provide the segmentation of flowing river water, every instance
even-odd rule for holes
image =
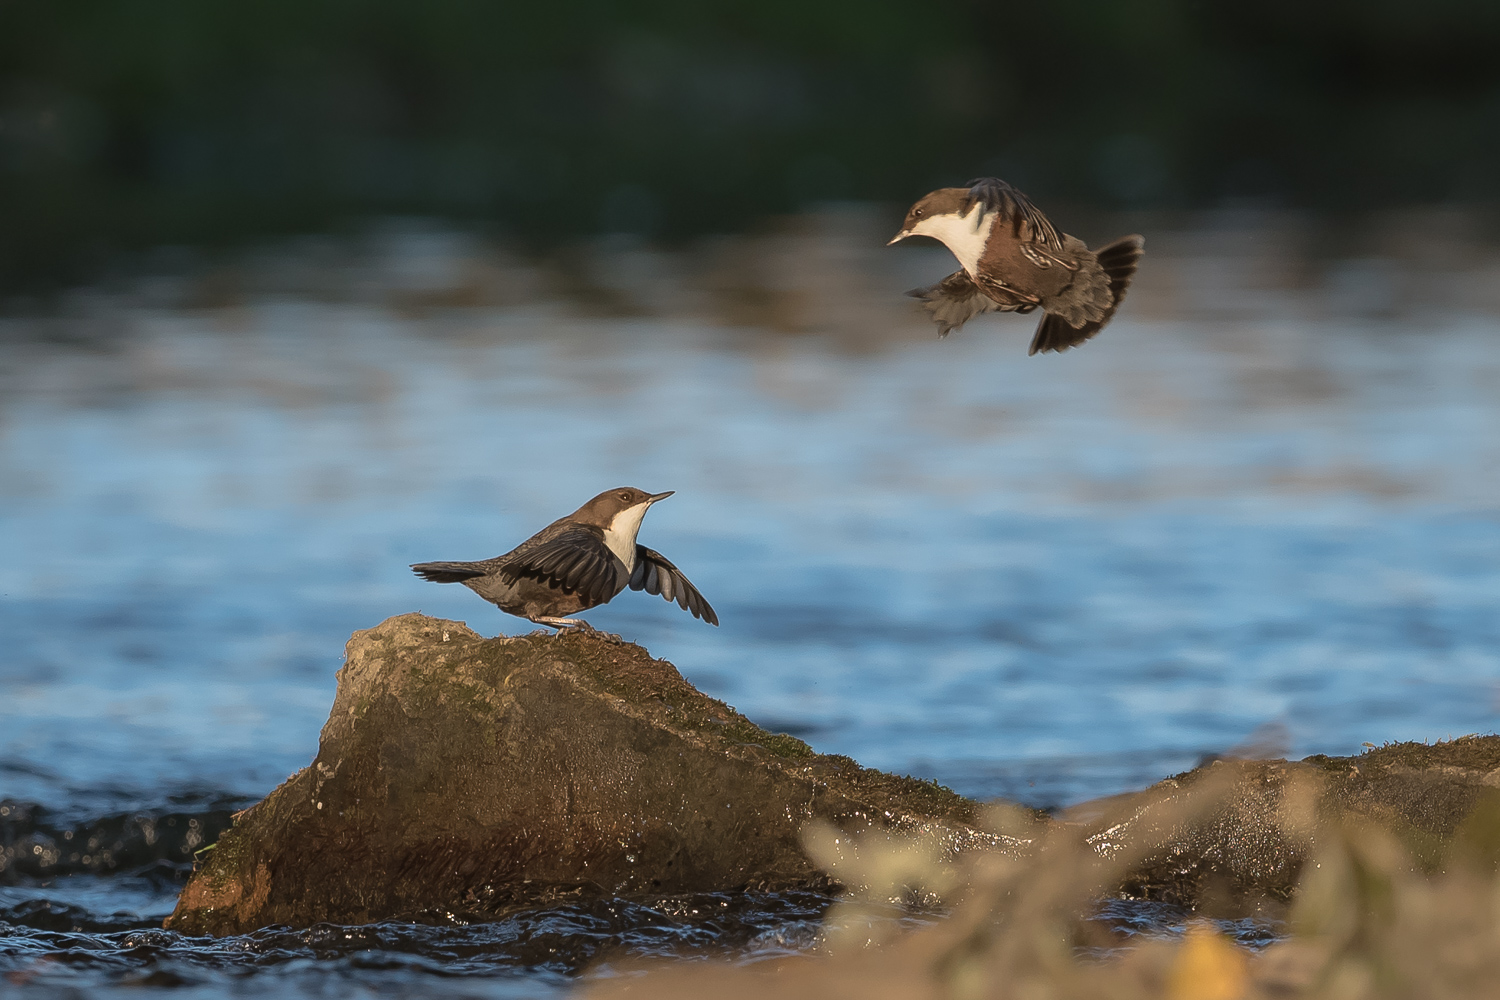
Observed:
[[[755,958],[814,948],[826,899],[796,894],[591,903],[532,910],[492,923],[275,929],[215,942],[158,930],[199,847],[314,753],[347,634],[412,609],[465,621],[486,635],[526,629],[461,588],[422,583],[407,563],[494,556],[606,487],[678,491],[648,517],[640,539],[675,561],[715,605],[719,629],[633,591],[588,617],[676,663],[689,680],[765,725],[877,767],[936,779],[968,795],[1053,807],[1139,787],[1245,742],[1275,754],[1358,753],[1362,744],[1494,731],[1500,687],[1500,247],[1468,232],[1460,215],[1423,217],[1424,243],[1397,240],[1412,220],[1366,219],[1355,255],[1297,217],[1244,214],[1145,224],[1149,256],[1123,313],[1096,341],[1065,355],[1026,358],[1030,319],[985,317],[941,342],[900,291],[945,275],[951,260],[938,249],[879,249],[887,219],[844,208],[672,254],[607,241],[537,264],[447,230],[393,221],[356,238],[298,241],[212,263],[172,254],[50,310],[0,318],[0,975],[6,991],[48,997],[172,987],[176,996],[511,996],[555,992],[578,970],[622,956],[726,953]],[[1169,933],[1183,914],[1140,907],[1105,914],[1122,927]]]

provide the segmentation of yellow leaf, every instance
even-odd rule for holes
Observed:
[[[1169,975],[1168,992],[1169,1000],[1240,1000],[1245,996],[1247,985],[1247,959],[1244,951],[1213,929],[1211,925],[1202,923],[1191,926],[1176,955]]]

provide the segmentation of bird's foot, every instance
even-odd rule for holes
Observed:
[[[532,620],[539,623],[551,626],[557,629],[556,635],[560,636],[566,632],[577,633],[617,644],[623,644],[624,640],[617,634],[608,633],[597,629],[584,620],[578,619],[540,617]]]

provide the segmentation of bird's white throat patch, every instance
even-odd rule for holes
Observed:
[[[982,203],[976,202],[967,215],[948,214],[932,216],[923,220],[912,228],[912,234],[925,235],[939,240],[947,246],[970,276],[976,276],[979,261],[984,252],[996,216],[996,212],[986,212]]]
[[[646,501],[621,511],[616,514],[604,532],[606,544],[610,549],[625,565],[628,570],[634,571],[636,556],[636,538],[644,516],[651,505],[651,501]]]

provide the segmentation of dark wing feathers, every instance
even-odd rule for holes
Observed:
[[[631,584],[637,589],[643,589],[650,594],[659,594],[662,590],[659,571],[655,563],[638,557],[638,562],[636,570],[633,574]]]
[[[1144,253],[1144,240],[1142,236],[1133,234],[1115,240],[1096,251],[1096,257],[1110,279],[1112,293],[1116,303],[1124,297],[1125,291],[1133,277],[1139,262]]]
[[[499,569],[500,577],[510,583],[524,577],[542,580],[557,588],[577,594],[593,604],[602,604],[612,599],[622,588],[623,565],[609,549],[600,534],[583,526],[573,526],[564,529],[555,535],[512,556]]]
[[[975,316],[991,311],[1029,313],[1038,306],[1035,297],[1025,296],[995,280],[982,287],[963,269],[949,276],[938,284],[908,291],[907,295],[922,300],[924,308],[939,327],[939,336],[944,337],[954,330],[958,329]]]
[[[946,337],[951,331],[959,328],[976,315],[1006,308],[983,292],[964,270],[959,270],[939,283],[911,290],[905,294],[922,300],[923,306],[938,326],[940,337]]]
[[[662,596],[669,601],[674,601],[681,607],[707,623],[717,626],[719,622],[716,614],[701,594],[679,569],[659,553],[637,544],[636,564],[629,583],[630,588]]]
[[[999,178],[977,178],[968,184],[970,200],[981,202],[986,209],[1000,212],[1002,216],[1016,224],[1023,222],[1030,228],[1032,241],[1054,250],[1063,250],[1062,238],[1048,218],[1018,189]]]
[[[1099,320],[1086,323],[1080,327],[1073,327],[1056,315],[1044,314],[1039,323],[1028,353],[1060,352],[1079,345],[1094,336],[1112,317],[1124,298],[1144,251],[1144,238],[1138,235],[1131,235],[1115,240],[1096,251],[1096,258],[1108,277],[1111,305]]]
[[[1065,351],[1084,342],[1089,339],[1102,328],[1101,322],[1085,323],[1083,327],[1073,327],[1056,315],[1044,313],[1039,323],[1028,351],[1028,355],[1035,355],[1041,353]]]

